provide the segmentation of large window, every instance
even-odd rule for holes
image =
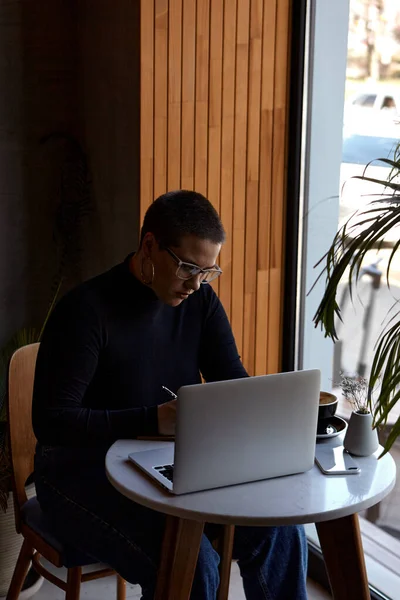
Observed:
[[[341,284],[338,297],[343,313],[343,324],[338,323],[339,341],[335,346],[313,327],[313,317],[324,290],[324,280],[319,281],[311,291],[319,272],[315,265],[324,254],[338,229],[355,211],[361,209],[382,191],[381,186],[350,178],[361,174],[370,162],[369,173],[373,178],[384,179],[390,169],[376,158],[393,157],[393,151],[400,138],[400,5],[398,0],[351,0],[347,2],[328,2],[321,0],[310,1],[307,71],[303,152],[304,191],[300,223],[303,258],[298,272],[302,287],[300,307],[297,355],[299,368],[321,367],[323,388],[341,394],[337,386],[340,371],[350,376],[369,375],[375,343],[388,310],[400,297],[400,253],[392,265],[393,274],[390,291],[386,286],[384,277],[393,243],[400,238],[400,232],[390,234],[381,248],[372,250],[366,258],[357,295],[351,300],[348,293],[348,281],[345,276]],[[393,590],[400,590],[400,575],[392,565],[400,564],[400,482],[393,492],[377,507],[362,515],[366,524],[364,528],[367,568],[371,584],[391,598],[400,598]],[[373,554],[373,531],[378,531],[383,551]],[[400,441],[392,448],[392,455],[400,468]],[[340,410],[347,418],[351,409],[341,400]]]

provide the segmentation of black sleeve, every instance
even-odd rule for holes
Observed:
[[[204,378],[207,382],[218,381],[242,378],[248,376],[239,356],[230,324],[225,311],[220,301],[210,286],[207,286],[206,299],[206,312],[203,326],[200,350],[200,370]]]
[[[120,410],[98,410],[82,406],[85,392],[95,373],[102,347],[107,343],[107,328],[99,312],[88,301],[77,298],[73,293],[61,300],[49,320],[40,346],[36,367],[33,397],[32,419],[35,435],[40,443],[61,446],[87,446],[108,444],[120,438],[132,438],[140,435],[157,434],[157,406],[124,409]]]

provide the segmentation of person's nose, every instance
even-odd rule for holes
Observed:
[[[191,289],[194,291],[198,291],[200,287],[201,283],[201,274],[200,274],[193,276],[191,279],[187,280],[186,288]]]

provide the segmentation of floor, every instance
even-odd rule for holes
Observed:
[[[116,586],[114,577],[103,579],[86,583],[82,586],[81,595],[81,600],[106,600],[115,598],[116,592]],[[232,563],[232,568],[230,585],[229,600],[244,600],[245,598],[239,573],[236,563]],[[65,593],[46,581],[34,597],[34,600],[65,600]],[[332,597],[327,592],[313,581],[308,580],[309,600],[325,600]],[[140,588],[137,586],[127,585],[127,598],[134,600],[140,600]]]

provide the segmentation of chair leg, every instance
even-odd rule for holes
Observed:
[[[5,600],[18,600],[19,595],[30,565],[34,550],[28,540],[24,539],[18,558],[7,595]]]
[[[117,600],[126,600],[126,582],[121,576],[117,574]]]
[[[65,600],[79,600],[80,596],[80,591],[82,571],[83,570],[79,567],[68,568],[67,580],[66,595]]]

